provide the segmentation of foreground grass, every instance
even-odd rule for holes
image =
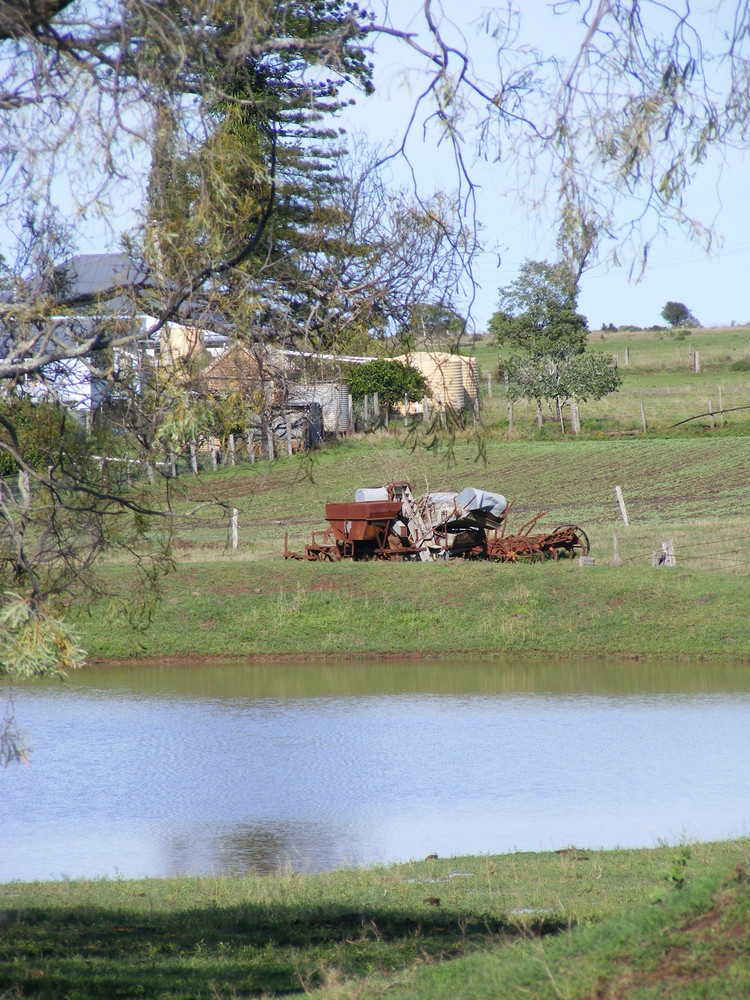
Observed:
[[[0,996],[81,998],[106,996],[203,997],[278,996],[306,992],[325,997],[402,996],[436,997],[609,997],[681,995],[727,997],[746,995],[750,977],[750,902],[747,872],[749,841],[642,850],[589,852],[573,848],[555,853],[439,859],[373,870],[346,870],[313,876],[283,875],[262,877],[12,884],[0,886]]]

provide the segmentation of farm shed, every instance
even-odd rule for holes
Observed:
[[[337,383],[319,382],[305,385],[289,385],[289,400],[293,403],[315,402],[320,404],[322,411],[324,432],[330,434],[342,434],[349,433],[351,428],[351,394],[348,387]]]

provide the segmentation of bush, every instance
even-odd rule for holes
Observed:
[[[403,401],[405,395],[410,402],[421,400],[425,396],[430,397],[432,393],[426,380],[420,371],[411,365],[406,365],[396,361],[384,359],[378,359],[366,364],[360,365],[349,376],[349,387],[354,401],[358,402],[365,397],[377,393],[381,405],[390,406]]]

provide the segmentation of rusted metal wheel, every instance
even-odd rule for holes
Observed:
[[[571,558],[588,555],[590,548],[590,543],[586,532],[575,524],[563,524],[558,526],[552,534],[557,536],[559,532],[563,536],[553,544],[558,555],[565,555]]]

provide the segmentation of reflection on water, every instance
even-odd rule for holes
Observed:
[[[310,870],[444,854],[648,844],[681,837],[720,838],[747,832],[750,815],[750,670],[746,667],[625,664],[492,664],[365,663],[88,669],[65,685],[25,685],[15,690],[16,713],[32,746],[31,765],[0,772],[0,881],[86,875],[161,876],[186,873]]]

